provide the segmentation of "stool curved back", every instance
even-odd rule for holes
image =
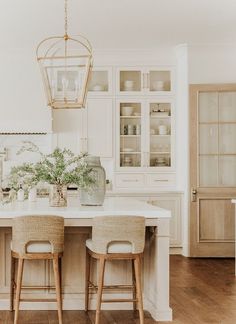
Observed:
[[[51,253],[62,253],[64,249],[64,218],[59,216],[46,216],[36,215],[34,216],[23,216],[17,217],[13,219],[12,236],[12,251],[19,254],[21,256],[27,254],[27,245],[32,242],[49,242],[51,245]]]
[[[94,252],[104,254],[108,252],[109,244],[119,242],[129,242],[132,246],[132,253],[135,254],[142,253],[144,249],[145,241],[145,218],[138,216],[102,216],[100,217],[95,217],[93,221],[92,234],[92,243]]]

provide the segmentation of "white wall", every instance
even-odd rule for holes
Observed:
[[[189,181],[189,133],[188,122],[189,118],[188,113],[188,48],[186,44],[176,46],[175,53],[176,51],[176,167],[177,189],[178,189],[184,192],[181,212],[182,225],[183,253],[184,255],[188,256],[189,247],[188,240],[189,242],[188,229],[188,211]]]
[[[51,130],[51,112],[46,103],[40,72],[37,62],[34,49],[1,49],[0,50],[0,129],[0,133],[7,132],[46,132]]]
[[[190,45],[188,48],[189,54],[189,83],[192,84],[215,83],[236,83],[236,45],[232,44],[227,45]]]

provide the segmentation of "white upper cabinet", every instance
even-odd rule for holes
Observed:
[[[77,153],[87,152],[92,155],[99,156],[103,158],[111,158],[113,154],[113,112],[112,99],[108,98],[97,98],[95,99],[88,99],[87,104],[85,109],[57,110],[53,112],[53,130],[55,135],[56,145],[62,148],[66,147]]]
[[[34,50],[32,49],[13,49],[9,50],[1,49],[0,54],[0,111],[1,115],[0,126],[0,133],[31,133],[52,132],[52,124],[51,109],[47,107],[40,71],[36,60]]]
[[[97,99],[89,99],[87,102],[87,112],[85,116],[86,120],[84,127],[83,146],[85,152],[86,150],[89,154],[102,157],[103,158],[111,158],[113,155],[113,110],[112,99],[106,98],[101,98]]]
[[[112,80],[112,68],[110,67],[93,67],[89,82],[88,94],[88,98],[97,97],[109,96],[112,95],[113,91]]]
[[[171,95],[173,92],[173,70],[169,67],[166,68],[162,67],[126,67],[119,67],[116,71],[116,93],[119,95],[167,95]]]

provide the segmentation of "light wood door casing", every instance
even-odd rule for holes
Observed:
[[[195,257],[234,257],[234,241],[235,237],[234,228],[235,221],[234,216],[234,207],[231,203],[231,199],[236,197],[236,150],[234,146],[235,140],[234,132],[236,131],[236,84],[218,84],[216,85],[190,85],[190,191],[190,256]]]

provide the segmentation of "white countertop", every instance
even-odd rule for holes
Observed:
[[[231,202],[235,204],[236,204],[236,199],[232,199]]]
[[[138,200],[134,198],[114,197],[107,197],[104,202],[104,206],[81,206],[79,203],[79,199],[74,197],[68,197],[68,207],[50,207],[49,204],[48,198],[38,198],[36,202],[32,203],[27,200],[23,202],[15,202],[10,204],[0,205],[0,219],[7,219],[24,215],[55,215],[62,216],[67,219],[75,219],[79,218],[85,219],[92,218],[96,216],[125,215],[143,216],[147,218],[171,218],[171,211],[163,209]]]

